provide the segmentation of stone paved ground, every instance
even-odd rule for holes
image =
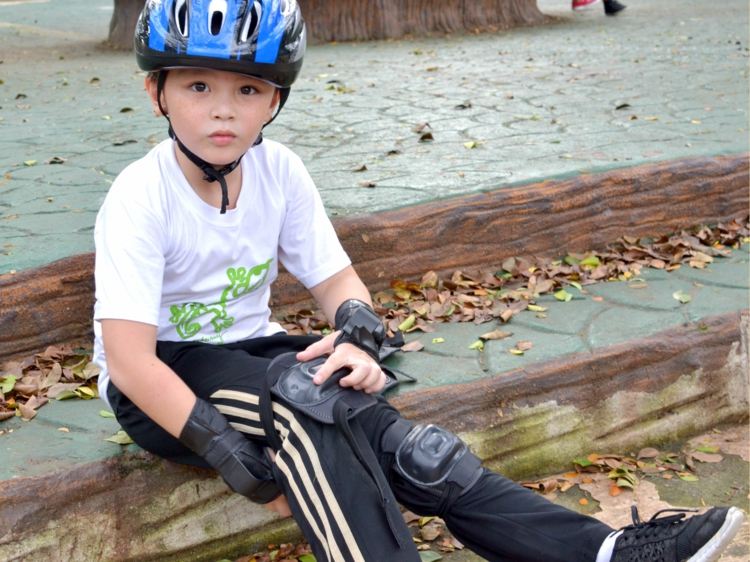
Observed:
[[[717,3],[695,0],[627,0],[628,10],[618,18],[605,18],[600,9],[573,16],[566,0],[539,0],[542,10],[558,18],[547,26],[499,33],[373,43],[312,46],[298,88],[269,135],[290,145],[305,159],[331,214],[342,215],[386,209],[537,180],[685,157],[740,153],[748,150],[748,5],[742,0]],[[34,267],[91,250],[93,218],[111,180],[127,164],[165,136],[164,122],[152,117],[132,55],[101,50],[113,4],[111,0],[0,0],[0,273]],[[643,273],[644,282],[595,285],[568,303],[539,299],[549,309],[544,320],[524,311],[507,326],[514,337],[488,343],[482,355],[468,347],[489,325],[439,325],[436,334],[411,334],[425,343],[425,351],[401,359],[396,365],[421,375],[416,389],[469,380],[627,341],[631,337],[645,338],[673,326],[693,323],[706,316],[746,308],[749,283],[747,247],[701,271],[685,268],[668,275],[652,269]],[[57,403],[43,408],[34,423],[6,422],[18,430],[2,436],[0,475],[4,480],[29,471],[40,476],[63,462],[84,462],[117,454],[120,448],[102,440],[116,430],[116,422],[99,417],[100,402]],[[429,121],[435,141],[421,144],[413,126]],[[530,340],[534,347],[521,357],[506,352],[518,340]],[[690,293],[692,301],[683,306],[671,296],[677,289]],[[374,181],[375,188],[360,187],[362,181]],[[48,164],[55,157],[65,162]]]
[[[290,145],[305,159],[332,216],[375,211],[530,181],[690,156],[703,156],[748,151],[748,8],[745,0],[726,0],[717,10],[715,3],[698,0],[629,1],[627,11],[617,18],[605,18],[599,9],[574,16],[566,0],[540,0],[541,9],[556,19],[546,26],[489,34],[350,44],[329,44],[310,48],[302,76],[286,109],[268,135]],[[0,274],[42,265],[63,257],[92,251],[92,226],[97,208],[115,174],[165,136],[164,122],[152,116],[132,54],[107,52],[101,48],[111,14],[112,0],[0,0]],[[429,122],[435,141],[422,143],[412,127]],[[364,181],[375,182],[374,189],[360,186]],[[49,164],[55,157],[66,160],[61,164]]]

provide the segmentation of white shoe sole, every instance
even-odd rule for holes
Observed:
[[[731,507],[728,511],[723,525],[711,539],[697,552],[690,558],[688,562],[712,562],[716,561],[738,532],[744,521],[745,517],[744,512],[735,507]]]

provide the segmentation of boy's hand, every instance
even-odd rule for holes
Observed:
[[[311,360],[321,356],[331,354],[334,350],[334,344],[335,340],[338,335],[339,331],[334,331],[308,346],[305,350],[297,353],[296,359],[302,362]]]
[[[282,494],[270,502],[264,504],[264,507],[270,511],[274,512],[284,518],[292,516],[292,513],[285,495]],[[267,451],[272,461],[275,462],[276,454],[272,449],[268,448]]]
[[[313,379],[314,383],[319,385],[326,381],[334,372],[342,368],[349,368],[352,372],[340,380],[339,384],[344,387],[350,387],[356,390],[361,390],[369,394],[379,392],[385,386],[386,377],[377,362],[364,351],[349,343],[342,343],[334,348],[333,343],[340,332],[336,331],[311,345],[296,356],[299,361],[307,361],[326,354],[330,354],[327,360],[319,369]]]
[[[291,510],[285,496],[281,495],[275,499],[263,505],[268,510],[276,513],[282,517],[286,518],[291,516],[292,514]]]

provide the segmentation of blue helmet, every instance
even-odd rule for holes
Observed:
[[[135,32],[135,48],[138,65],[142,70],[153,71],[176,67],[202,67],[251,75],[268,81],[287,90],[295,80],[301,68],[306,47],[306,29],[296,0],[148,0],[141,13]]]

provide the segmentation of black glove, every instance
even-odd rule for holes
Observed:
[[[281,492],[274,480],[270,465],[261,446],[230,426],[225,417],[210,403],[199,398],[179,436],[181,442],[208,462],[210,466],[217,470],[230,488],[257,503],[267,503],[279,496]]]
[[[335,315],[335,328],[342,331],[334,342],[334,347],[342,343],[350,343],[365,351],[375,360],[379,362],[379,352],[385,337],[385,329],[380,319],[369,305],[362,301],[350,299],[341,304],[338,308]]]

